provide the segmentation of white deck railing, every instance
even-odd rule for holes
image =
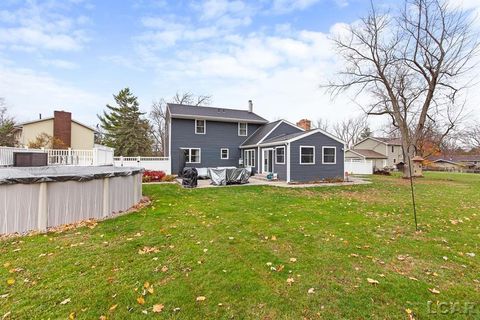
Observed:
[[[32,152],[44,152],[43,150],[37,149],[18,148],[12,147],[0,147],[0,166],[9,166],[13,165],[14,160],[13,156],[14,152],[23,152],[27,151]]]
[[[114,157],[114,166],[136,167],[140,167],[148,170],[163,171],[167,174],[171,174],[171,163],[169,157]]]
[[[44,152],[48,154],[48,165],[66,165],[89,166],[113,165],[114,161],[113,160],[114,150],[115,149],[100,145],[95,145],[93,149],[89,150],[63,149],[38,149],[20,148],[0,147],[0,166],[13,166],[13,152]]]

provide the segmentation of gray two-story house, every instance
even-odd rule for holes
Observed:
[[[306,130],[285,120],[270,122],[253,112],[253,106],[250,100],[248,110],[193,106],[174,104],[167,104],[166,115],[167,115],[166,126],[168,130],[167,153],[171,160],[171,174],[178,174],[185,167],[209,168],[216,167],[250,167],[253,173],[261,174],[276,173],[279,179],[289,182],[319,181],[328,178],[344,178],[344,155],[345,145],[343,141],[320,129]]]

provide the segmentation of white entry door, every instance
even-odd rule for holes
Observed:
[[[272,173],[273,171],[273,149],[263,149],[262,173]]]

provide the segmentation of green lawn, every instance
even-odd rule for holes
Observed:
[[[0,318],[10,311],[6,319],[83,319],[142,319],[146,318],[211,319],[408,319],[407,308],[415,319],[435,318],[480,318],[480,175],[430,173],[423,179],[417,180],[418,218],[421,232],[415,233],[409,195],[409,183],[397,177],[373,177],[373,184],[347,187],[292,189],[255,186],[185,190],[175,185],[146,185],[143,192],[154,201],[151,206],[138,212],[102,222],[92,229],[86,227],[60,233],[52,233],[0,241]],[[433,301],[432,312],[438,311],[437,302],[454,303],[454,314],[428,314],[427,301]],[[463,308],[465,303],[473,303],[473,312],[466,316]],[[165,306],[160,313],[152,313],[152,307],[159,304]],[[136,300],[141,297],[145,301],[143,305]],[[367,279],[376,280],[378,284],[370,283]],[[143,248],[151,251],[141,255]]]

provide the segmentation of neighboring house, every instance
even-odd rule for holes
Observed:
[[[186,166],[191,166],[199,168],[210,167],[250,167],[253,172],[262,174],[277,173],[279,179],[289,182],[300,181],[315,181],[327,178],[344,177],[344,142],[319,129],[309,130],[309,121],[303,119],[297,126],[285,120],[270,122],[253,112],[253,104],[249,100],[249,110],[245,110],[192,106],[173,104],[167,104],[167,122],[168,134],[167,149],[168,155],[171,159],[171,170],[173,174],[178,174]]]
[[[54,111],[54,116],[51,117],[23,123],[16,125],[16,131],[17,141],[20,146],[28,146],[29,143],[35,141],[37,137],[43,133],[62,141],[65,146],[73,149],[88,150],[93,149],[94,143],[94,137],[95,129],[92,128],[73,119],[70,112],[60,111]]]
[[[392,138],[374,137],[369,137],[357,143],[350,149],[345,152],[345,158],[352,160],[368,160],[372,161],[374,171],[376,170],[380,170],[387,168],[394,169],[399,162],[403,162],[403,155],[401,141],[399,138],[390,139]]]
[[[444,155],[440,156],[432,156],[427,158],[430,163],[427,167],[429,169],[447,171],[459,172],[463,172],[469,170],[476,170],[480,169],[480,155]]]

